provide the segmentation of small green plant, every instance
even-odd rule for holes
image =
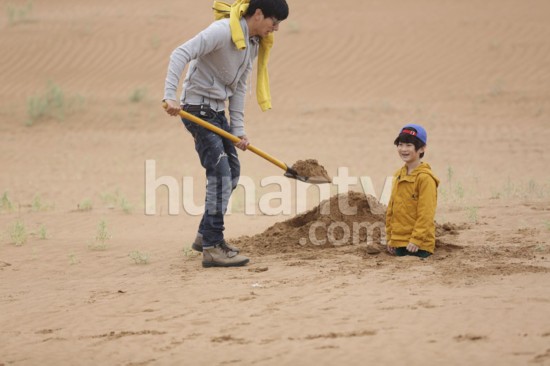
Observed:
[[[70,266],[71,265],[75,265],[81,262],[77,259],[77,258],[75,254],[72,253],[68,255],[69,259]]]
[[[450,165],[447,169],[447,179],[450,186],[452,185],[452,180],[454,175],[454,171],[452,167]]]
[[[546,220],[544,223],[545,226],[547,230],[550,230],[550,220]]]
[[[182,251],[185,257],[188,258],[196,257],[199,254],[190,247],[184,247]]]
[[[20,7],[10,4],[7,5],[7,9],[8,23],[11,26],[26,21],[32,10],[33,2],[29,0],[24,6]]]
[[[287,28],[289,33],[294,34],[300,33],[300,24],[295,21],[289,21],[288,27]]]
[[[506,198],[510,198],[515,196],[517,191],[517,187],[516,186],[512,181],[510,177],[508,177],[505,183],[504,188],[503,190]]]
[[[136,250],[129,253],[129,257],[137,264],[147,264],[149,260],[149,257],[147,253],[143,253],[139,251]]]
[[[465,191],[461,183],[458,183],[455,189],[455,194],[458,199],[462,200],[464,198],[465,192]]]
[[[8,196],[8,194],[9,193],[5,192],[4,193],[0,200],[0,211],[4,210],[10,212],[13,210],[13,205]]]
[[[469,221],[473,223],[477,223],[478,221],[478,208],[473,206],[467,208],[467,214]]]
[[[43,225],[41,225],[38,230],[38,236],[41,240],[45,240],[48,239],[47,230],[45,226]]]
[[[113,209],[118,207],[128,214],[132,213],[133,207],[130,203],[125,197],[121,195],[121,194],[118,188],[114,192],[110,193],[101,194],[101,198],[104,203],[108,205],[109,208]]]
[[[110,206],[110,208],[114,208],[114,207],[118,206],[121,196],[119,189],[117,188],[114,192],[110,193],[105,193],[101,194],[101,198],[104,203]]]
[[[13,227],[11,228],[10,233],[11,242],[17,246],[21,246],[21,245],[25,244],[28,238],[28,234],[24,225],[21,221],[17,221]]]
[[[26,123],[29,127],[37,121],[43,119],[51,118],[59,120],[63,120],[65,116],[83,103],[83,98],[80,96],[66,97],[65,93],[60,86],[50,81],[47,85],[46,90],[41,94],[29,97],[27,101],[27,115],[28,117]]]
[[[107,226],[107,222],[106,224],[105,220],[101,220],[98,225],[95,240],[91,243],[89,244],[89,248],[92,250],[106,250],[107,248],[107,241],[110,240],[111,236],[108,231]]]
[[[93,204],[91,200],[89,199],[85,199],[77,205],[77,210],[80,211],[91,211],[93,208]]]
[[[501,197],[501,193],[497,191],[494,188],[493,190],[492,188],[491,193],[490,199],[500,199]]]
[[[53,207],[52,206],[48,204],[43,202],[41,197],[38,195],[39,196],[35,196],[31,205],[31,209],[36,212],[45,211],[46,211]]]
[[[146,96],[147,92],[147,90],[148,89],[140,87],[142,88],[137,88],[132,91],[129,97],[130,102],[134,103],[138,103],[142,101]]]
[[[27,112],[28,116],[27,125],[31,125],[36,121],[48,117],[63,119],[65,114],[66,101],[65,100],[65,95],[62,89],[57,85],[52,82],[49,82],[45,92],[41,95],[36,95],[29,98],[27,102]]]
[[[547,245],[542,243],[536,246],[534,250],[538,252],[546,252],[547,250]]]
[[[126,198],[122,197],[120,201],[120,206],[124,213],[129,214],[132,212],[133,208]]]

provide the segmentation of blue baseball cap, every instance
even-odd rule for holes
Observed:
[[[408,124],[402,128],[400,132],[400,134],[408,134],[414,136],[415,136],[425,144],[427,144],[427,133],[425,129],[420,125],[414,124]]]

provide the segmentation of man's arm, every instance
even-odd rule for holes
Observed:
[[[252,62],[250,62],[245,71],[238,82],[237,87],[233,95],[229,99],[229,105],[228,107],[230,119],[231,133],[239,137],[245,136],[246,134],[244,126],[244,114],[245,98],[247,87],[247,79],[252,69]]]
[[[172,52],[165,81],[164,100],[168,100],[177,101],[177,90],[183,70],[190,61],[213,51],[222,46],[224,41],[230,36],[227,26],[220,22],[214,22],[207,28],[188,41],[178,47]]]

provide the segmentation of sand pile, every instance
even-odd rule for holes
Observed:
[[[329,183],[332,181],[324,167],[318,163],[318,161],[314,159],[308,159],[304,160],[299,160],[294,164],[290,167],[297,172],[300,176],[312,178],[316,178],[321,181],[325,181]]]
[[[336,195],[322,202],[317,206],[309,211],[282,222],[276,223],[261,233],[253,236],[244,236],[231,240],[237,247],[241,247],[249,254],[261,254],[288,253],[355,245],[364,250],[360,253],[377,254],[384,251],[385,215],[387,207],[379,202],[375,197],[357,192]],[[468,225],[444,224],[436,224],[436,247],[450,251],[462,248],[452,243],[460,231],[468,228]]]
[[[380,243],[385,223],[385,206],[381,205],[375,197],[357,192],[351,192],[334,196],[322,202],[316,207],[309,211],[282,222],[274,224],[262,233],[252,236],[241,237],[233,241],[238,246],[244,249],[249,253],[263,254],[293,252],[304,249],[329,248],[355,244]]]

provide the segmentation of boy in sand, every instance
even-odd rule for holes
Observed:
[[[224,241],[224,218],[231,193],[237,185],[240,174],[240,164],[235,146],[244,151],[250,143],[244,129],[244,106],[247,78],[253,66],[254,59],[258,57],[257,99],[263,111],[271,108],[267,72],[267,60],[273,41],[273,32],[278,30],[280,22],[288,17],[289,9],[285,0],[238,0],[232,5],[215,1],[213,9],[217,20],[193,38],[175,49],[171,55],[165,85],[164,100],[168,115],[176,116],[182,109],[239,137],[241,141],[235,144],[192,122],[182,118],[184,125],[194,138],[196,150],[207,177],[205,211],[192,249],[203,252],[203,267],[223,267],[242,266],[249,262],[248,258],[239,254],[239,250]],[[181,75],[188,63],[189,68],[183,84],[183,91],[180,100],[176,102],[176,94]],[[225,115],[225,101],[228,101],[229,123]]]
[[[389,253],[399,256],[410,255],[425,258],[434,253],[435,245],[435,224],[434,220],[437,201],[437,188],[439,184],[439,180],[433,173],[429,164],[422,162],[427,143],[427,133],[421,125],[409,124],[402,128],[394,143],[397,147],[397,151],[400,157],[406,164],[394,174],[392,191],[386,214],[386,233],[387,249]]]

